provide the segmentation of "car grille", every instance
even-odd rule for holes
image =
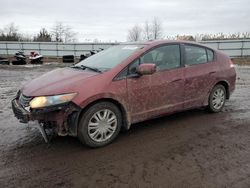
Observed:
[[[32,99],[32,97],[28,97],[24,95],[21,93],[19,97],[19,101],[20,105],[22,105],[24,107],[28,107],[29,105],[29,103]]]

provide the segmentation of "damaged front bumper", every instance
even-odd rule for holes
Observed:
[[[46,140],[44,136],[46,133],[45,129],[52,129],[54,133],[55,133],[60,136],[64,136],[68,135],[73,136],[77,136],[77,128],[78,120],[81,109],[81,108],[71,102],[66,103],[54,106],[36,109],[30,109],[29,107],[25,107],[21,104],[19,104],[23,101],[21,101],[19,96],[16,97],[16,98],[12,100],[12,107],[15,117],[22,123],[37,122],[39,126],[38,127],[44,138],[46,142]]]
[[[23,108],[18,102],[17,99],[13,99],[15,100],[12,100],[12,109],[16,118],[19,119],[20,122],[23,123],[28,123],[30,118],[29,115],[30,117],[30,113]]]

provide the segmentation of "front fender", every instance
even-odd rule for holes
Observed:
[[[126,100],[122,98],[118,98],[118,97],[111,93],[102,93],[104,94],[99,94],[91,97],[83,101],[79,106],[80,106],[82,110],[81,113],[85,113],[84,112],[87,108],[93,104],[94,104],[100,101],[109,101],[115,103],[119,107],[121,111],[123,116],[123,120],[124,124],[122,125],[126,128],[124,129],[129,129],[129,128],[131,124],[131,116],[129,112],[128,107]]]

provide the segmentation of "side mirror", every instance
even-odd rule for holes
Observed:
[[[149,64],[140,64],[137,68],[137,70],[136,70],[138,74],[143,75],[150,75],[156,72],[156,65],[152,63],[147,63]]]

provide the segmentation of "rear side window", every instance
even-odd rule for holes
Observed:
[[[214,54],[212,50],[207,49],[207,54],[208,60],[209,62],[214,60]]]
[[[191,45],[185,45],[185,51],[186,61],[186,65],[192,65],[206,63],[207,61],[207,55],[206,50],[205,48]]]

